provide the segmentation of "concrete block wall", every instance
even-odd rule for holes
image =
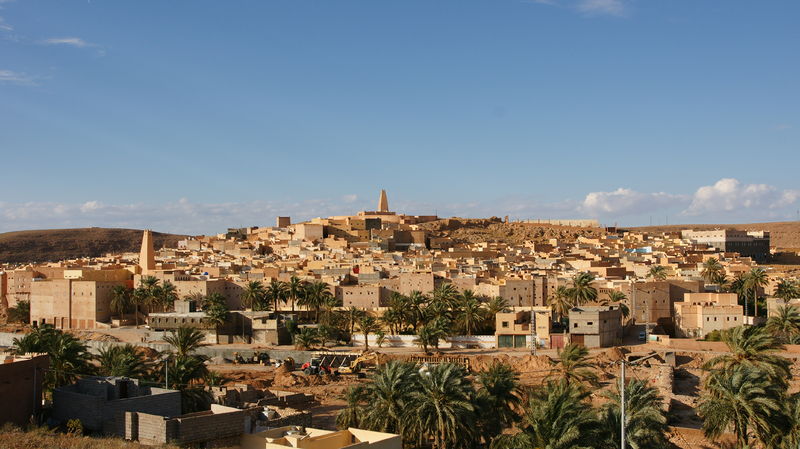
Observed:
[[[104,433],[124,436],[126,431],[125,424],[125,412],[141,412],[164,417],[174,417],[180,415],[181,411],[180,391],[176,391],[166,390],[166,393],[160,393],[163,389],[154,389],[156,394],[145,396],[108,401],[103,406],[102,411],[105,421],[102,429]]]
[[[170,443],[185,444],[202,442],[226,438],[237,437],[243,433],[246,414],[244,410],[238,410],[227,408],[229,410],[224,412],[195,416],[183,417],[175,418],[177,434],[174,439],[170,439]]]

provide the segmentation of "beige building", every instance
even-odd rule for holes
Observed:
[[[108,327],[103,323],[110,323],[111,315],[110,304],[115,286],[123,286],[128,285],[129,281],[101,281],[70,279],[54,279],[32,281],[30,288],[30,322],[34,325],[50,324],[61,329],[93,329],[99,327]]]
[[[295,426],[287,426],[272,429],[252,434],[243,434],[240,441],[240,448],[245,449],[275,449],[294,448],[317,449],[341,449],[345,448],[360,449],[402,449],[402,441],[400,435],[349,428],[345,430],[333,431]]]
[[[619,308],[614,306],[582,306],[571,309],[569,313],[569,324],[570,342],[583,345],[588,348],[607,347],[614,346],[622,336],[621,330],[621,312]]]
[[[496,325],[495,335],[496,337],[496,346],[499,348],[517,348],[530,347],[529,337],[531,336],[531,310],[526,311],[521,311],[501,313],[497,313],[495,317]],[[549,346],[551,317],[551,311],[549,307],[534,307],[536,328],[535,334],[540,346]]]
[[[744,324],[743,306],[738,305],[738,296],[734,293],[686,293],[683,301],[674,303],[675,313],[675,337],[704,338],[707,334],[715,330],[724,330]]]

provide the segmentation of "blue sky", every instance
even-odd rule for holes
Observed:
[[[380,187],[387,189],[392,208],[407,213],[471,216],[509,215],[513,218],[596,218],[610,224],[737,222],[797,219],[800,202],[797,168],[800,157],[800,1],[601,0],[431,0],[134,1],[0,1],[0,230],[84,226],[129,226],[176,232],[214,233],[228,226],[272,224],[277,214],[302,218],[374,208]]]

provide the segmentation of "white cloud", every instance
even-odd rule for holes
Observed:
[[[352,203],[358,200],[358,195],[354,194],[349,194],[342,196],[342,201],[346,203]]]
[[[610,15],[620,17],[626,16],[628,12],[627,7],[623,0],[580,0],[576,7],[581,12],[588,15]]]
[[[14,30],[13,26],[12,26],[6,22],[5,22],[4,18],[0,16],[0,31],[5,31],[10,32]]]
[[[587,194],[580,206],[580,210],[591,216],[597,216],[616,217],[647,213],[657,210],[667,208],[686,203],[687,199],[684,195],[675,195],[663,192],[649,193],[644,193],[625,188],[620,188],[610,192],[592,192]]]
[[[90,47],[94,47],[97,45],[87,42],[81,38],[75,37],[64,37],[62,38],[48,38],[39,42],[45,45],[63,45],[75,47],[79,48]]]
[[[5,83],[24,85],[35,85],[36,77],[22,72],[17,72],[9,70],[0,69],[0,84]]]
[[[742,184],[739,180],[732,178],[723,178],[712,185],[700,187],[694,194],[691,204],[683,213],[689,216],[695,216],[713,213],[740,213],[748,211],[762,211],[768,219],[772,215],[770,211],[790,206],[800,199],[800,192],[793,190],[786,190],[782,191],[773,186],[765,184]]]

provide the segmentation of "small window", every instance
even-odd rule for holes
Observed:
[[[504,328],[508,328],[509,324],[507,321],[503,321],[502,323],[502,327]]]
[[[589,326],[593,325],[593,322],[587,322],[588,327]]]
[[[574,323],[574,328],[577,328],[578,327],[578,323]]]

